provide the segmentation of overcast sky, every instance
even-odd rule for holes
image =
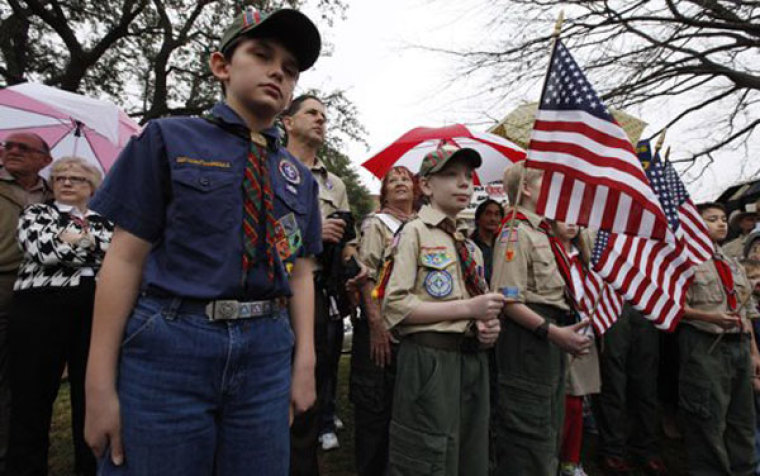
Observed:
[[[488,12],[482,8],[483,0],[460,0],[456,2],[437,0],[392,0],[376,1],[350,1],[345,21],[337,21],[332,29],[320,26],[323,37],[332,47],[331,55],[320,58],[315,68],[302,75],[299,86],[305,89],[315,87],[325,91],[343,89],[358,108],[360,120],[368,131],[369,151],[361,144],[351,144],[346,151],[359,170],[363,181],[372,192],[377,192],[380,182],[358,165],[413,127],[422,126],[436,127],[459,122],[467,124],[478,130],[486,130],[488,118],[501,118],[519,104],[495,104],[476,94],[483,85],[473,81],[450,84],[459,63],[454,58],[411,47],[415,45],[444,46],[455,49],[471,46],[482,40]],[[757,157],[759,148],[756,142],[751,149],[722,154],[719,167],[712,166],[697,183],[687,186],[697,200],[711,199],[734,182],[748,178],[760,167],[760,160],[748,161],[747,156]],[[668,132],[668,142],[675,148],[684,147],[706,133],[696,122]],[[679,112],[677,106],[672,104],[654,113],[647,111],[630,111],[650,123],[645,135]],[[538,101],[539,84],[522,98],[527,101]],[[307,9],[307,13],[314,19],[317,15]],[[547,28],[551,28],[552,19],[547,19]]]

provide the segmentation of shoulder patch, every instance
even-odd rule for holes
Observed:
[[[296,185],[300,184],[301,180],[301,176],[300,172],[295,164],[294,164],[289,160],[284,158],[279,161],[278,170],[285,180],[291,184]]]

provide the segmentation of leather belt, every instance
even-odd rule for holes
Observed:
[[[220,300],[210,301],[205,308],[205,313],[210,321],[231,320],[243,319],[267,316],[280,309],[281,304],[279,299],[244,302],[233,300]]]

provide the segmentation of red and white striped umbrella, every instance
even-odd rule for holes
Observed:
[[[472,148],[479,152],[483,161],[481,167],[476,171],[475,184],[479,185],[502,180],[503,172],[507,166],[525,158],[525,151],[515,144],[497,135],[485,132],[476,132],[461,124],[436,128],[427,128],[421,127],[410,130],[390,145],[382,150],[366,161],[362,165],[378,178],[382,178],[393,166],[405,166],[413,172],[417,173],[424,157],[428,153],[438,148],[442,142],[452,143],[462,147]]]

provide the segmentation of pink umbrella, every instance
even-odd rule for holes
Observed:
[[[75,155],[86,159],[97,166],[105,172],[109,170],[121,150],[132,136],[140,132],[140,126],[116,106],[108,101],[95,99],[35,83],[24,83],[0,90],[0,140],[4,140],[10,134],[20,132],[32,132],[38,134],[50,145],[52,158]]]
[[[503,171],[509,165],[525,158],[525,151],[515,144],[499,136],[490,133],[473,131],[461,124],[437,128],[427,128],[421,127],[410,130],[390,145],[366,161],[361,165],[377,177],[382,178],[392,166],[406,166],[413,172],[417,172],[424,156],[429,152],[436,149],[443,142],[453,143],[461,147],[473,148],[479,152],[483,160],[483,164],[477,171],[475,184],[478,185],[502,180]]]

